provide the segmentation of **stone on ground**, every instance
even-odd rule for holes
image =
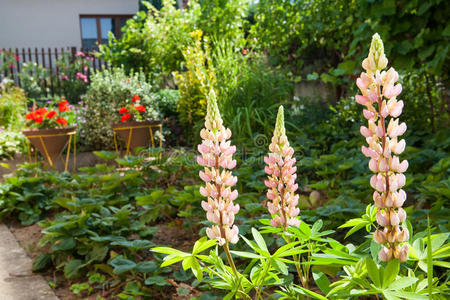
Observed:
[[[32,262],[31,258],[27,256],[24,249],[20,246],[8,228],[4,224],[0,224],[0,300],[58,300],[54,293],[42,276],[32,273]]]

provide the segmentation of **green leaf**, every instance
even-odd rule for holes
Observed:
[[[51,256],[47,253],[41,253],[35,258],[33,262],[32,269],[33,272],[37,272],[43,270],[48,266],[50,265],[51,260]]]
[[[265,257],[254,253],[239,251],[230,251],[231,253],[241,257],[249,258],[254,259],[264,259]]]
[[[317,80],[319,77],[318,73],[314,72],[312,73],[307,75],[307,80],[310,81]]]
[[[152,285],[163,286],[170,285],[170,283],[163,277],[158,275],[156,276],[148,277],[145,281],[145,285]]]
[[[315,189],[322,190],[328,187],[330,183],[330,181],[328,180],[323,180],[312,184],[308,184],[309,187]]]
[[[402,300],[402,299],[398,297],[391,291],[386,290],[382,292],[384,293],[383,294],[387,300]]]
[[[381,288],[380,276],[379,271],[375,262],[369,257],[365,259],[365,262],[369,277],[377,288]]]
[[[217,244],[217,240],[208,240],[207,237],[203,237],[194,244],[193,250],[192,254],[195,254],[200,253],[205,250]]]
[[[401,297],[402,299],[413,300],[427,300],[430,298],[427,296],[415,293],[400,291],[386,291],[389,295],[394,296]],[[434,297],[433,298],[434,300]]]
[[[108,253],[109,249],[108,247],[100,245],[95,245],[93,249],[89,252],[87,258],[88,260],[92,260],[98,262],[102,262],[105,258]]]
[[[192,266],[191,264],[191,269],[194,275],[200,283],[202,281],[203,277],[203,271],[200,265],[197,260],[193,257]]]
[[[316,284],[319,288],[325,295],[328,294],[331,289],[330,284],[330,282],[326,275],[324,273],[314,270],[313,271],[313,277]]]
[[[402,277],[389,284],[387,288],[391,290],[396,291],[403,289],[410,286],[419,280],[417,279],[419,278],[411,277]]]
[[[450,262],[442,261],[433,261],[433,265],[442,267],[446,268],[450,268]]]
[[[156,262],[154,261],[144,261],[146,262],[141,262],[136,265],[136,271],[144,273],[148,273],[155,272],[157,269],[158,271],[158,266]]]
[[[293,289],[302,294],[303,295],[309,296],[313,298],[314,299],[324,300],[328,300],[327,298],[319,294],[309,290],[297,285],[295,285]]]
[[[184,252],[183,252],[179,250],[168,247],[156,247],[151,249],[152,252],[155,252],[164,254],[175,255],[183,257],[189,256],[192,254]]]
[[[130,260],[126,259],[121,256],[117,256],[117,257],[113,259],[110,263],[114,268],[113,272],[118,275],[119,275],[132,270],[136,267],[136,263]]]
[[[430,224],[429,217],[427,214],[427,271],[428,287],[428,291],[429,295],[432,295],[433,291],[433,285],[432,287],[433,277],[433,271],[432,252],[431,233],[431,229]]]
[[[316,233],[318,233],[319,232],[323,225],[323,221],[320,219],[316,221],[313,225],[311,229],[311,232]]]
[[[194,257],[192,256],[185,258],[182,263],[183,269],[186,270],[192,267],[192,266],[194,262]]]
[[[448,238],[450,234],[450,233],[440,233],[442,234],[438,234],[431,236],[431,247],[433,252],[439,249],[445,242]]]
[[[109,160],[115,159],[115,158],[119,157],[120,153],[115,152],[101,151],[94,151],[93,154],[100,158],[108,161]]]
[[[64,274],[67,279],[73,279],[79,276],[80,275],[79,273],[80,269],[84,266],[82,260],[77,259],[73,259],[71,260],[65,264],[64,269]]]
[[[398,259],[393,259],[387,263],[387,265],[383,273],[384,274],[382,284],[382,288],[384,288],[391,284],[396,278],[399,272],[399,263]]]
[[[252,234],[254,238],[255,242],[256,242],[260,249],[268,253],[270,253],[269,252],[263,237],[262,236],[255,228],[252,228]]]
[[[287,265],[283,262],[275,258],[272,258],[270,259],[271,265],[274,269],[278,271],[284,275],[288,275],[289,274]]]
[[[299,227],[299,229],[308,239],[311,235],[311,230],[307,223],[306,223],[302,221],[301,220]]]
[[[357,219],[352,219],[348,221],[344,224],[338,227],[340,228],[353,227],[353,228],[349,230],[345,236],[345,238],[346,238],[352,234],[370,224],[371,222],[367,220],[363,220],[362,218],[355,218]]]
[[[164,256],[164,261],[161,265],[161,267],[165,267],[173,264],[183,260],[185,258],[183,257],[170,255],[165,257]]]
[[[296,242],[294,242],[284,245],[277,249],[277,251],[271,256],[276,257],[281,257],[288,256],[284,253],[294,247],[300,243],[300,241]],[[301,248],[300,246],[299,250]],[[303,245],[302,247],[304,247]]]
[[[76,242],[74,238],[70,237],[71,238],[64,238],[60,240],[58,240],[53,244],[52,249],[54,251],[61,251],[68,250],[72,249],[76,247]]]

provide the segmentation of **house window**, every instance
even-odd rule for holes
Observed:
[[[118,39],[122,35],[120,30],[125,24],[127,19],[131,18],[133,15],[81,15],[80,18],[81,35],[82,45],[83,48],[94,49],[98,47],[98,44],[103,44],[108,42],[108,35],[111,31]]]

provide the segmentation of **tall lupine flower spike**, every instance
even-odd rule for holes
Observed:
[[[239,239],[238,235],[239,231],[237,226],[233,225],[236,213],[239,211],[239,205],[232,202],[238,197],[238,191],[231,188],[237,183],[237,177],[233,176],[230,170],[236,166],[236,161],[232,157],[236,150],[236,146],[231,146],[228,140],[231,136],[231,131],[223,126],[223,122],[217,104],[215,93],[212,88],[208,96],[207,111],[205,119],[205,128],[201,130],[200,135],[204,141],[197,147],[201,155],[197,157],[197,162],[205,169],[199,172],[199,176],[206,184],[200,188],[200,193],[205,197],[207,197],[207,201],[202,201],[201,205],[207,213],[207,219],[215,224],[210,228],[206,229],[207,236],[211,239],[217,239],[221,246],[229,242],[236,243]]]
[[[299,196],[294,193],[299,188],[295,182],[297,177],[295,164],[296,160],[293,156],[294,150],[290,146],[285,133],[284,116],[283,106],[280,106],[278,112],[274,133],[269,148],[270,152],[268,156],[263,158],[266,164],[265,171],[268,175],[268,180],[265,180],[265,184],[268,188],[267,195],[269,202],[267,203],[268,209],[272,217],[271,224],[275,227],[282,226],[285,231],[289,225],[298,226],[301,222],[296,218],[300,211],[297,207]]]
[[[377,223],[384,229],[377,229],[374,234],[374,241],[384,246],[378,254],[380,260],[387,261],[397,258],[401,261],[407,261],[409,249],[405,242],[409,239],[409,233],[406,227],[400,228],[400,224],[406,220],[406,213],[402,207],[406,199],[406,193],[401,189],[405,184],[406,179],[404,173],[408,167],[408,162],[404,159],[401,163],[398,156],[404,151],[406,143],[404,139],[398,140],[408,128],[404,122],[400,124],[397,118],[401,113],[404,105],[402,100],[398,101],[397,97],[403,89],[400,84],[395,84],[399,77],[397,72],[392,68],[387,71],[382,71],[387,65],[388,61],[384,53],[383,43],[377,33],[372,38],[369,56],[363,61],[362,66],[366,71],[361,74],[356,83],[362,94],[355,97],[357,102],[367,107],[363,111],[364,116],[368,121],[368,127],[361,126],[360,132],[366,139],[368,147],[362,145],[362,151],[365,156],[370,158],[369,167],[374,174],[369,181],[374,190],[373,197],[376,206],[378,207],[376,217]],[[386,127],[387,119],[391,117]]]

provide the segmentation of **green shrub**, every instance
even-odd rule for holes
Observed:
[[[24,153],[26,148],[26,140],[21,132],[4,130],[0,130],[0,159],[10,159],[14,158],[16,154]]]
[[[84,100],[84,104],[86,108],[83,112],[83,116],[86,120],[83,129],[86,135],[84,139],[87,147],[90,149],[114,149],[112,125],[120,120],[118,112],[119,108],[127,103],[136,93],[140,96],[141,102],[146,108],[145,118],[148,120],[160,120],[162,116],[159,111],[155,96],[153,92],[153,86],[147,82],[145,75],[141,72],[132,72],[129,76],[125,74],[123,68],[113,68],[113,69],[95,73],[91,78],[91,82]]]
[[[163,89],[159,91],[155,93],[155,102],[157,105],[160,112],[165,118],[168,117],[178,117],[177,108],[180,96],[179,90]]]
[[[275,69],[266,64],[260,56],[256,55],[248,59],[248,63],[238,65],[239,70],[236,76],[237,79],[235,84],[229,86],[229,91],[226,92],[221,106],[224,117],[233,133],[236,143],[240,143],[253,146],[258,142],[252,139],[259,135],[271,136],[276,115],[274,109],[283,103],[286,104],[292,99],[293,86],[285,72],[279,69]],[[219,82],[218,87],[224,87],[225,83]],[[221,80],[227,80],[225,76]]]
[[[190,33],[196,43],[192,46],[188,46],[183,52],[186,62],[187,71],[181,73],[175,72],[174,76],[180,92],[180,98],[177,110],[179,112],[180,122],[184,125],[186,129],[193,134],[192,130],[192,126],[202,119],[206,110],[206,97],[210,91],[216,84],[216,80],[213,63],[211,60],[209,44],[207,37],[202,37],[203,33],[199,30]]]
[[[21,82],[21,86],[26,93],[27,96],[34,99],[38,99],[45,94],[45,86],[44,81],[48,76],[48,70],[47,70],[39,64],[32,62],[22,63],[21,71],[18,75]]]
[[[26,107],[27,99],[23,90],[14,86],[10,86],[6,81],[0,85],[0,159],[8,159],[13,158],[16,154],[24,152],[25,148],[25,138],[20,131],[20,130],[24,128],[24,117],[26,113]]]
[[[25,95],[23,90],[17,87],[13,86],[8,86],[8,84],[3,84],[0,88],[0,127],[7,129],[22,129],[24,122],[24,117],[26,110],[27,99]]]
[[[274,64],[287,66],[295,73],[312,80],[319,79],[346,88],[353,84],[351,78],[361,67],[356,62],[361,61],[365,54],[362,46],[369,42],[373,33],[378,32],[382,38],[390,42],[385,48],[395,69],[417,72],[424,69],[427,73],[440,76],[444,81],[448,81],[449,48],[448,41],[450,30],[445,12],[450,10],[450,1],[409,1],[405,2],[392,0],[376,1],[319,0],[315,1],[293,0],[289,1],[263,0],[257,4],[256,21],[251,30],[251,36],[257,40],[256,48],[267,53]],[[340,92],[345,95],[345,89]]]
[[[188,9],[184,10],[180,10],[176,8],[173,0],[164,0],[161,10],[159,10],[147,3],[148,13],[142,11],[138,12],[135,18],[128,20],[120,39],[116,39],[113,35],[110,35],[108,46],[100,46],[100,52],[103,57],[114,66],[124,65],[126,71],[142,68],[146,74],[162,73],[169,76],[173,71],[179,70],[183,61],[184,61],[182,51],[186,46],[192,43],[192,39],[189,33],[195,30],[195,25],[199,16],[199,6],[194,3],[190,4]]]
[[[201,13],[201,17],[198,18],[197,27],[203,31],[205,35],[215,39],[229,41],[233,47],[242,47],[245,43],[245,34],[244,30],[248,22],[246,18],[247,10],[248,0],[199,0]]]

